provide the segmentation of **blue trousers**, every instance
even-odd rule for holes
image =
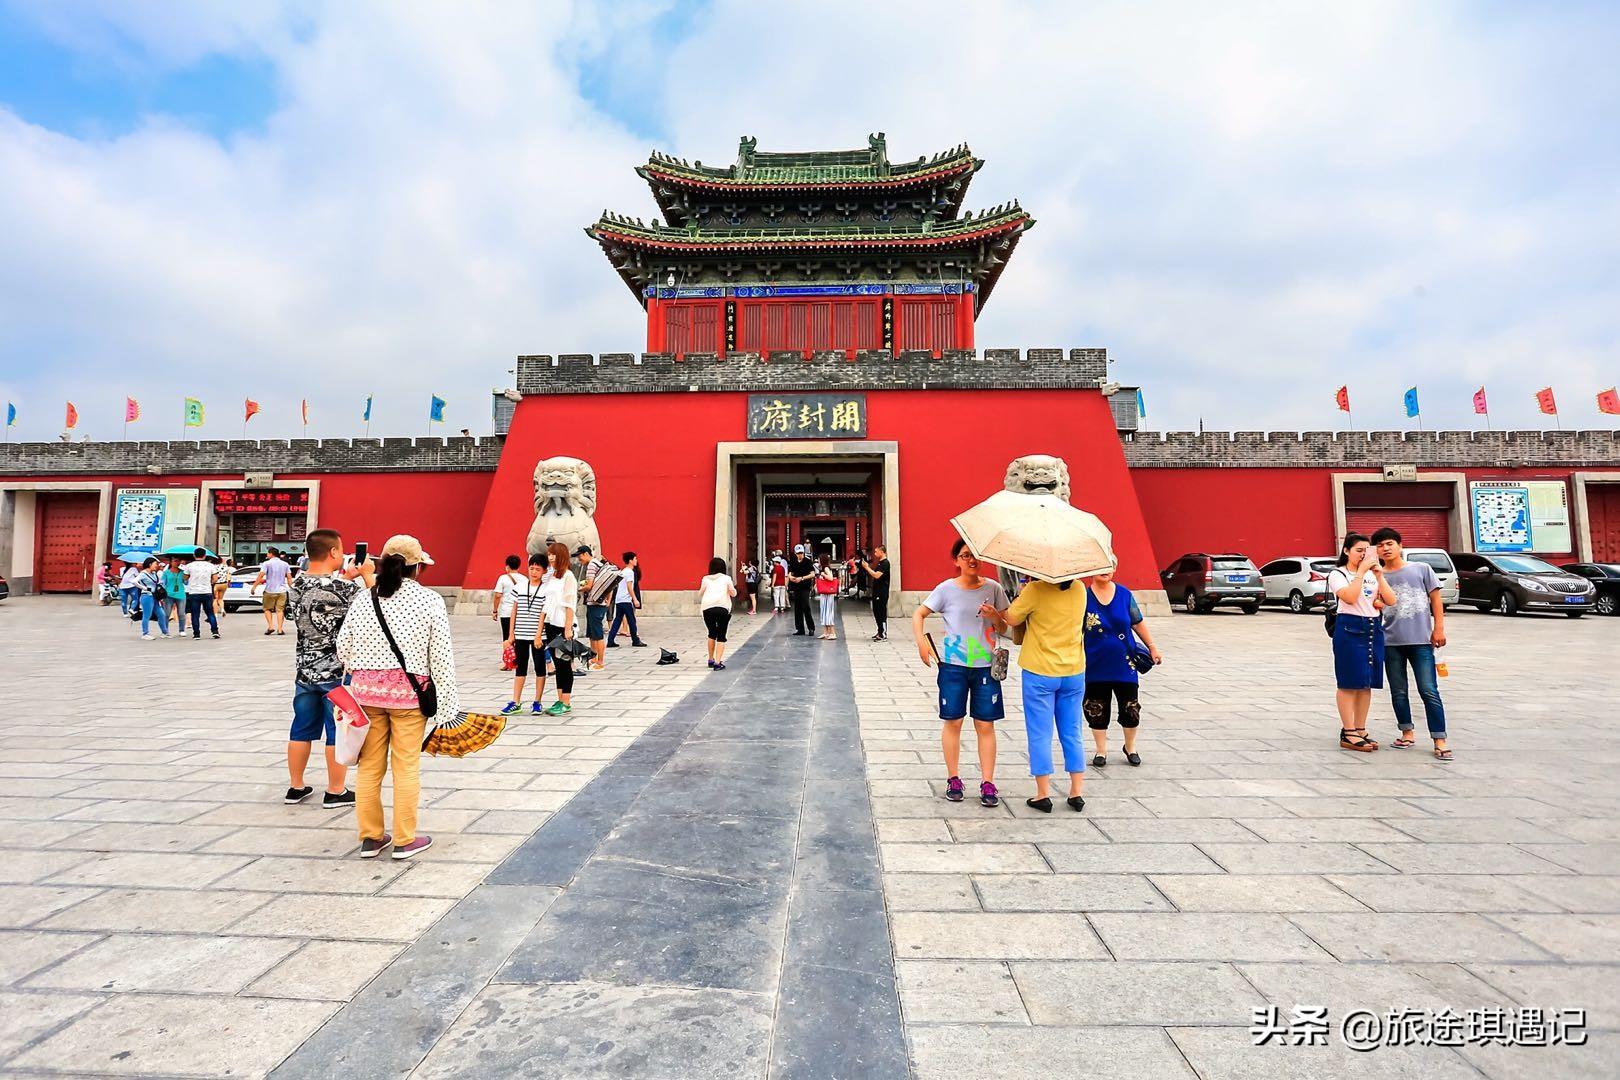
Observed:
[[[1384,660],[1386,677],[1399,730],[1410,733],[1414,730],[1406,669],[1409,664],[1424,706],[1429,734],[1432,739],[1447,738],[1444,709],[1438,686],[1433,646],[1425,644],[1411,645],[1386,645]]]
[[[137,611],[139,607],[139,589],[133,587],[125,588],[119,588],[121,600],[121,610],[126,614]]]
[[[186,611],[187,619],[191,624],[194,638],[200,637],[201,622],[205,616],[212,632],[218,634],[218,624],[214,613],[212,593],[202,594],[186,593]]]
[[[1082,742],[1082,717],[1085,680],[1084,673],[1060,677],[1046,676],[1027,671],[1022,674],[1023,706],[1031,776],[1049,776],[1053,771],[1052,743],[1054,728],[1062,749],[1065,771],[1075,773],[1085,772],[1085,749]]]
[[[634,603],[616,603],[615,612],[607,638],[609,643],[614,642],[621,625],[627,623],[632,642],[640,642]]]
[[[139,600],[141,616],[141,629],[143,635],[149,632],[149,625],[155,615],[161,631],[166,637],[168,633],[168,614],[165,603],[156,599],[151,593],[142,593]]]

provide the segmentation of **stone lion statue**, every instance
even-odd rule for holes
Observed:
[[[1005,476],[1004,485],[1007,490],[1023,493],[1052,493],[1065,502],[1071,501],[1070,479],[1068,467],[1063,459],[1054,456],[1037,454],[1020,457],[1009,463]]]
[[[597,486],[594,471],[586,461],[568,456],[556,456],[540,460],[534,471],[534,503],[536,517],[527,539],[527,551],[532,554],[542,551],[550,541],[563,543],[571,553],[582,544],[590,547],[593,553],[600,554],[601,542],[593,517],[597,502]]]

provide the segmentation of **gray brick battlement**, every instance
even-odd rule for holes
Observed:
[[[1606,430],[1528,431],[1235,432],[1138,432],[1125,443],[1127,461],[1132,468],[1274,467],[1340,466],[1375,468],[1388,464],[1412,464],[1431,467],[1620,466],[1620,432]]]
[[[126,474],[194,474],[260,472],[309,472],[494,471],[503,441],[500,437],[456,437],[131,442],[13,443],[0,447],[0,476]]]
[[[1099,348],[1037,348],[1029,349],[944,350],[937,358],[927,351],[858,350],[851,356],[840,350],[808,352],[734,353],[721,357],[713,353],[672,354],[658,353],[547,354],[517,357],[517,389],[525,395],[548,395],[652,392],[869,390],[941,388],[996,389],[1095,389],[1107,378],[1107,350]]]

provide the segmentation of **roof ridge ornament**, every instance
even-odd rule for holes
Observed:
[[[750,170],[754,169],[757,144],[757,137],[745,135],[740,138],[736,167],[736,171]]]

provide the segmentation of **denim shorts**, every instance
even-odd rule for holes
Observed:
[[[293,698],[293,719],[289,736],[291,742],[316,742],[323,738],[326,745],[335,745],[335,717],[333,709],[325,695],[331,690],[342,684],[342,678],[314,684],[296,680]]]
[[[606,636],[606,618],[608,610],[607,605],[586,605],[587,638],[592,641],[603,640]]]
[[[970,713],[975,721],[996,721],[1005,717],[1004,702],[1001,684],[992,678],[990,667],[970,667],[942,662],[938,664],[937,677],[939,692],[940,718],[946,721],[961,720]]]

